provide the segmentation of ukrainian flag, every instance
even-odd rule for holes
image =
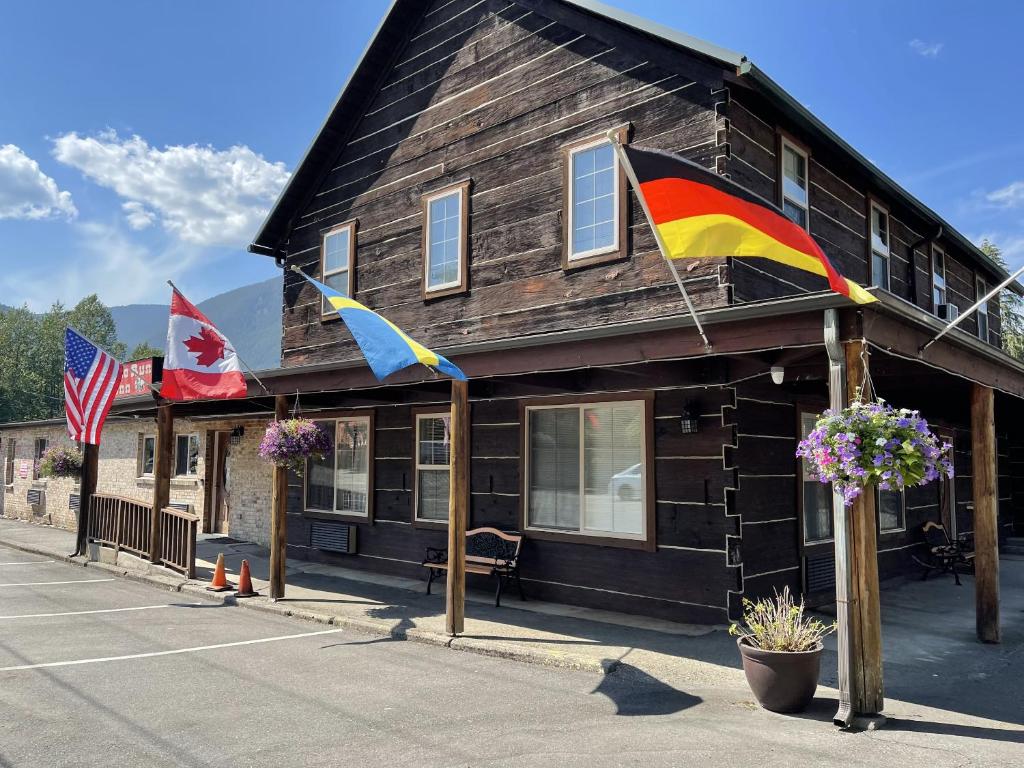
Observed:
[[[394,372],[419,363],[459,380],[466,380],[465,374],[447,359],[416,342],[391,322],[358,302],[311,278],[294,265],[292,269],[300,274],[320,291],[346,324],[375,376],[381,381]]]

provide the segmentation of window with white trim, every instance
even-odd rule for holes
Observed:
[[[889,290],[889,271],[890,249],[889,220],[888,211],[873,202],[870,207],[870,240],[872,261],[871,266],[871,284],[876,287]]]
[[[424,295],[459,292],[465,289],[466,273],[467,226],[469,183],[465,182],[424,197]]]
[[[785,215],[804,228],[808,228],[809,208],[808,157],[806,153],[783,138],[781,142],[781,203]]]
[[[193,477],[197,475],[200,446],[199,436],[195,434],[177,435],[175,439],[175,455],[174,476]]]
[[[43,455],[47,449],[48,445],[48,441],[47,438],[36,438],[34,442],[34,458],[32,474],[33,481],[40,478],[40,466]]]
[[[527,451],[525,487],[526,497],[526,525],[530,529],[642,540],[647,535],[646,524],[647,493],[646,484],[646,405],[644,401],[615,401],[578,404],[531,406],[526,407]]]
[[[569,203],[568,210],[569,261],[585,259],[614,252],[619,250],[619,176],[620,170],[613,147],[606,139],[602,138],[569,149],[568,191]]]
[[[979,338],[988,344],[989,340],[989,322],[988,301],[979,306],[977,313],[977,329]],[[989,291],[988,285],[984,279],[980,277],[976,277],[976,302],[985,296]]]
[[[451,449],[450,430],[450,411],[440,413],[416,415],[415,474],[414,507],[416,521],[447,523],[449,514],[450,464]]]
[[[5,467],[4,477],[6,486],[14,484],[15,470],[15,461],[16,439],[12,437],[7,439],[6,444]]]
[[[822,483],[812,475],[810,464],[806,459],[800,459],[801,475],[803,529],[804,543],[809,544],[833,540],[833,517],[831,484]],[[819,414],[810,412],[800,412],[801,439],[806,438],[814,428]]]
[[[334,438],[331,451],[321,459],[308,459],[304,480],[305,486],[305,509],[311,511],[331,512],[365,518],[369,516],[370,503],[371,421],[370,416],[353,416],[329,420],[316,421],[317,425]]]
[[[324,233],[322,237],[321,250],[321,281],[348,298],[352,295],[352,277],[354,273],[355,237],[355,222],[346,222]],[[326,296],[322,296],[322,316],[335,316],[335,310],[328,302]]]
[[[932,278],[933,300],[933,312],[938,313],[938,305],[947,303],[946,294],[946,281],[945,254],[943,250],[937,246],[932,249]]]
[[[153,474],[155,462],[155,436],[151,435],[139,435],[139,449],[138,472],[140,476]]]
[[[898,491],[877,489],[877,503],[879,532],[884,533],[891,533],[905,530],[905,493]]]

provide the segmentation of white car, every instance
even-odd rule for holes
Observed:
[[[630,501],[640,498],[642,483],[642,465],[638,463],[612,476],[608,488],[609,495],[624,501]]]

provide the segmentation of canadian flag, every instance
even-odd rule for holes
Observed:
[[[172,400],[216,399],[244,398],[247,393],[247,387],[237,354],[229,340],[215,328],[209,319],[174,288],[170,308],[170,316],[160,396]]]

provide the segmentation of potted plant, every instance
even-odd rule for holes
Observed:
[[[819,677],[823,638],[835,629],[835,623],[828,625],[804,615],[804,601],[795,604],[787,587],[773,598],[754,601],[743,599],[743,624],[732,624],[729,633],[736,636],[746,679],[758,702],[767,710],[783,713],[800,712],[813,700]]]
[[[76,477],[80,475],[83,464],[83,454],[77,448],[65,446],[52,446],[45,451],[40,459],[39,472],[40,477]]]
[[[304,471],[307,458],[322,459],[332,450],[332,438],[313,421],[302,418],[294,418],[270,422],[262,439],[258,451],[261,458],[278,466],[287,467],[301,476]]]
[[[823,483],[832,483],[835,490],[841,493],[848,507],[866,485],[876,485],[883,490],[901,491],[907,486],[927,484],[944,474],[953,478],[950,444],[942,442],[930,429],[927,422],[916,410],[896,409],[881,399],[868,403],[860,401],[859,394],[857,400],[837,413],[827,409],[820,417],[811,433],[798,444],[797,456],[808,461],[812,475]]]

